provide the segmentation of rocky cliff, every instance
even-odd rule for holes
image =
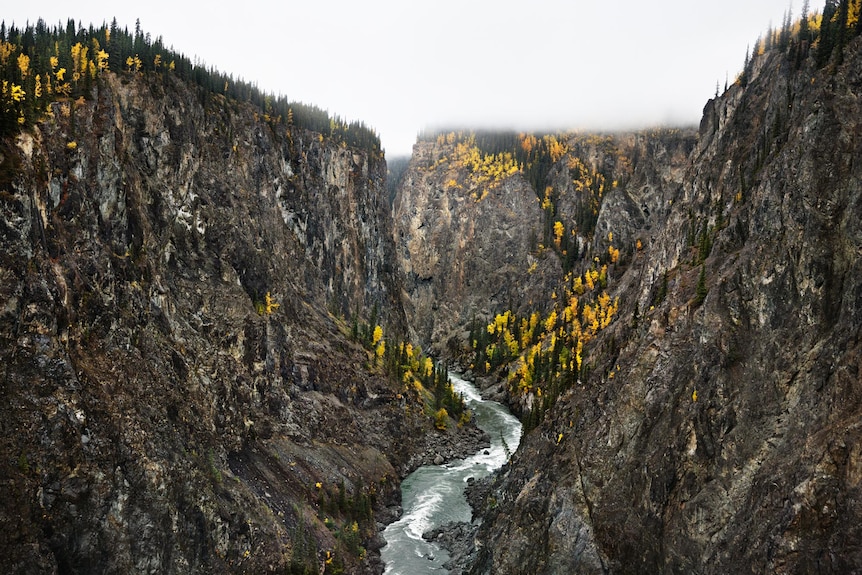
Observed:
[[[420,142],[415,145],[410,163],[399,184],[394,205],[395,232],[400,267],[404,274],[405,303],[415,337],[424,346],[439,354],[447,353],[448,343],[467,340],[465,330],[476,316],[484,321],[498,309],[523,308],[528,304],[545,298],[537,288],[541,282],[522,282],[533,262],[531,243],[535,244],[541,232],[541,210],[534,191],[521,175],[508,176],[495,185],[471,180],[469,168],[456,158],[456,145],[452,142]]]
[[[631,260],[638,240],[644,245],[666,218],[672,198],[682,186],[683,168],[695,141],[695,130],[658,130],[639,134],[593,135],[570,135],[560,144],[566,151],[548,170],[543,185],[553,197],[546,197],[529,182],[523,169],[488,178],[493,169],[464,157],[471,143],[453,141],[454,134],[416,143],[409,167],[398,186],[394,207],[395,231],[409,323],[419,341],[443,355],[458,355],[474,322],[484,325],[503,309],[522,314],[551,307],[549,295],[562,287],[566,272],[586,266],[613,243],[627,250],[619,267]],[[565,222],[569,250],[552,250],[553,221]],[[608,242],[608,233],[616,234],[616,242]],[[496,163],[491,153],[483,160]]]
[[[250,106],[212,94],[164,74],[105,74],[88,99],[53,103],[50,117],[3,143],[0,179],[0,334],[2,362],[0,539],[5,571],[13,573],[79,573],[380,572],[376,519],[397,497],[398,479],[426,453],[429,423],[415,397],[373,365],[373,356],[350,338],[350,316],[366,322],[375,314],[389,335],[405,334],[406,326],[396,271],[382,154],[356,150],[300,128],[269,123]]]
[[[862,479],[862,375],[862,257],[862,196],[860,192],[862,61],[857,37],[842,64],[815,70],[810,61],[796,68],[792,59],[774,50],[754,59],[745,85],[737,84],[706,106],[696,145],[671,172],[663,154],[642,156],[632,181],[649,174],[667,174],[648,189],[620,181],[618,202],[605,201],[597,220],[607,226],[593,238],[598,243],[606,230],[631,229],[643,243],[608,288],[620,298],[621,313],[590,345],[590,374],[563,393],[492,485],[483,504],[472,573],[849,573],[862,571],[860,483]],[[637,218],[640,205],[650,210],[650,219]]]

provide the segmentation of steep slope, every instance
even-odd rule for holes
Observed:
[[[2,361],[0,543],[7,573],[119,573],[304,572],[378,572],[375,515],[397,499],[398,479],[426,453],[429,423],[416,396],[375,368],[372,354],[350,339],[349,316],[383,325],[394,338],[407,331],[394,256],[382,154],[352,149],[310,131],[265,122],[250,106],[216,96],[165,74],[104,73],[89,97],[52,103],[52,116],[3,143],[0,188],[0,354]]]
[[[657,130],[638,134],[545,136],[540,140],[528,134],[503,135],[496,139],[515,146],[518,153],[545,145],[548,151],[530,155],[517,166],[511,152],[482,152],[475,135],[451,132],[416,144],[409,168],[398,187],[394,211],[399,260],[403,271],[408,320],[420,340],[438,353],[475,363],[476,374],[492,372],[501,361],[469,354],[484,347],[486,326],[499,314],[506,313],[522,351],[524,346],[516,331],[525,332],[516,317],[526,321],[532,313],[547,314],[572,291],[576,277],[590,271],[598,273],[596,262],[607,264],[601,282],[614,284],[665,221],[673,198],[682,189],[684,168],[695,143],[696,130]],[[537,192],[529,180],[554,158],[542,176],[542,192]],[[612,262],[608,256],[611,245],[620,252]],[[494,364],[484,368],[485,358]],[[510,341],[497,347],[517,345]]]
[[[699,572],[845,573],[862,571],[860,486],[862,462],[860,327],[862,323],[862,198],[860,192],[862,61],[858,37],[848,48],[843,65],[814,70],[810,61],[797,71],[791,58],[774,51],[754,59],[746,86],[736,85],[706,107],[698,139],[678,188],[656,190],[668,203],[651,239],[610,289],[622,300],[620,316],[592,344],[590,375],[563,393],[494,484],[482,510],[481,547],[471,573],[590,573]],[[607,203],[598,217],[612,230],[621,226]]]
[[[394,204],[395,231],[399,262],[404,274],[405,298],[411,328],[419,342],[439,354],[448,353],[447,344],[467,339],[465,333],[474,317],[485,319],[497,310],[508,306],[518,308],[542,298],[542,291],[536,291],[537,281],[517,282],[513,278],[524,278],[533,261],[530,244],[536,242],[541,232],[541,210],[533,190],[521,175],[507,175],[496,182],[477,182],[470,169],[459,156],[454,142],[420,142],[415,145],[409,165],[400,182]]]

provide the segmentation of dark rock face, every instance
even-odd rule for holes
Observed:
[[[447,354],[447,344],[451,339],[466,341],[465,331],[475,316],[482,323],[502,309],[523,309],[529,302],[544,299],[542,269],[530,275],[528,271],[534,262],[531,246],[541,234],[541,210],[534,191],[521,176],[511,177],[482,197],[483,188],[472,189],[460,184],[467,180],[464,168],[448,161],[453,155],[454,145],[421,142],[415,145],[410,164],[399,185],[394,206],[395,230],[399,262],[404,275],[405,299],[410,326],[421,345],[439,354]]]
[[[509,176],[483,194],[485,186],[472,183],[466,168],[451,159],[456,156],[453,143],[423,141],[415,145],[410,164],[398,185],[394,208],[394,223],[399,262],[404,274],[405,301],[410,325],[419,341],[442,355],[457,355],[452,342],[465,343],[470,323],[475,317],[480,325],[507,309],[520,314],[546,308],[549,294],[560,289],[564,268],[556,253],[541,248],[545,214],[536,192],[520,173]],[[581,170],[589,175],[612,173],[619,182],[607,181],[601,211],[597,212],[589,234],[581,233],[576,239],[581,260],[592,261],[585,254],[605,253],[610,243],[608,233],[612,231],[618,245],[633,246],[639,238],[645,245],[667,217],[673,197],[682,189],[683,170],[696,140],[695,130],[658,130],[650,133],[635,134],[571,136],[564,144],[580,162],[575,166],[563,160],[552,166],[546,182],[558,196],[556,218],[571,224],[594,209],[589,196],[579,190]]]
[[[314,134],[260,122],[248,107],[199,93],[176,81],[109,76],[90,100],[55,104],[52,118],[2,148],[3,187],[0,191],[0,362],[2,366],[0,532],[5,571],[15,573],[141,573],[282,572],[293,566],[317,569],[335,549],[348,572],[380,572],[373,554],[348,553],[317,515],[322,491],[335,499],[342,484],[347,501],[369,500],[378,508],[397,500],[398,479],[427,451],[426,422],[413,396],[401,396],[401,385],[365,368],[367,353],[349,340],[348,313],[378,307],[382,324],[394,334],[406,332],[381,159],[333,144]],[[375,537],[374,521],[362,525],[362,540]]]
[[[510,467],[499,475],[481,510],[483,521],[477,536],[481,544],[472,573],[727,573],[731,572],[842,573],[862,572],[862,483],[862,403],[862,345],[862,194],[860,190],[862,63],[857,39],[843,66],[834,71],[795,70],[777,53],[759,59],[747,88],[736,86],[707,106],[697,145],[687,160],[680,188],[658,190],[669,206],[661,218],[654,219],[651,240],[615,284],[624,312],[593,346],[591,377],[562,397],[543,424],[525,438]],[[703,265],[708,291],[701,299],[696,288],[701,267],[689,230],[706,226],[712,241]],[[622,226],[610,208],[608,203],[600,216],[614,230],[634,221],[631,208],[622,210]],[[665,298],[656,298],[664,271],[669,279]]]

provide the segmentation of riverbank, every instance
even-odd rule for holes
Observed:
[[[478,427],[472,420],[470,423],[462,426],[451,425],[449,429],[426,435],[425,448],[410,458],[402,470],[402,479],[420,467],[426,465],[442,465],[458,459],[465,459],[481,450],[490,447],[491,443],[489,434]]]
[[[521,424],[503,404],[484,399],[479,389],[455,373],[449,375],[457,392],[461,394],[474,415],[474,421],[490,441],[468,457],[420,467],[401,483],[403,507],[402,517],[385,528],[384,537],[388,543],[380,552],[387,564],[385,574],[390,575],[417,575],[441,572],[451,560],[443,545],[424,539],[422,534],[443,525],[463,525],[452,532],[451,540],[472,541],[470,521],[472,517],[472,510],[465,495],[465,487],[480,484],[481,478],[486,477],[505,464],[520,442]],[[435,446],[424,458],[434,454],[433,460],[441,461],[440,446]],[[462,444],[453,447],[453,452],[463,452],[477,445]]]

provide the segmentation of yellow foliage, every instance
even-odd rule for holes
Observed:
[[[9,58],[17,49],[16,45],[11,43],[0,40],[0,65],[5,66]]]
[[[545,190],[544,198],[542,201],[542,209],[544,210],[553,207],[553,203],[552,202],[551,197],[553,190],[552,186],[547,186]]]
[[[373,331],[372,338],[372,345],[376,345],[381,339],[383,335],[383,330],[380,325],[376,325]]]
[[[574,281],[573,288],[573,292],[578,295],[582,295],[585,293],[584,282],[581,277],[577,277]]]
[[[502,180],[520,171],[520,167],[511,153],[505,152],[497,154],[483,154],[475,144],[475,136],[471,135],[464,138],[455,145],[454,158],[453,163],[459,167],[466,168],[469,172],[469,178],[467,185],[471,188],[484,188],[483,194],[475,194],[479,201],[483,199],[488,191],[496,188]],[[451,133],[444,138],[442,134],[438,136],[438,144],[442,145],[444,140],[450,144],[455,142],[456,134]],[[445,157],[434,166],[446,161]]]
[[[504,342],[507,348],[512,355],[517,355],[519,352],[519,348],[518,343],[513,336],[509,330],[506,330],[503,335],[504,337]]]
[[[28,77],[30,70],[30,57],[22,53],[18,57],[17,61],[18,65],[22,78],[26,79]]]
[[[554,241],[557,248],[559,249],[561,245],[561,240],[565,232],[565,228],[561,221],[555,221],[553,228],[554,234]]]
[[[519,135],[521,141],[520,145],[524,152],[529,156],[532,151],[536,146],[538,142],[537,138],[531,134],[523,134],[523,133]]]
[[[263,308],[263,311],[268,315],[272,313],[281,306],[271,296],[270,292],[267,292],[265,296],[265,300]]]
[[[21,85],[10,83],[4,79],[2,89],[3,99],[7,99],[17,103],[23,102],[25,98],[26,94]]]
[[[77,80],[88,71],[88,54],[89,48],[84,46],[79,42],[72,46],[70,50],[73,64],[73,78]]]
[[[449,415],[446,409],[441,407],[435,414],[435,426],[437,429],[442,431],[447,429],[448,425],[448,419]]]
[[[556,325],[557,317],[556,311],[554,309],[549,315],[545,322],[544,326],[546,331],[549,332],[553,331]]]
[[[522,360],[519,362],[517,367],[510,377],[510,380],[516,380],[519,393],[524,394],[531,392],[533,382],[532,375],[532,370],[528,364]]]
[[[576,352],[576,362],[578,371],[582,370],[581,369],[582,363],[582,353],[583,341],[579,339],[577,343]]]
[[[539,325],[540,319],[540,314],[537,312],[533,312],[535,313],[531,314],[530,321],[530,331],[534,331],[537,326]]]
[[[135,57],[129,56],[126,60],[126,64],[129,71],[138,72],[141,70],[143,64],[141,60],[138,55],[133,56]]]
[[[548,144],[549,153],[553,162],[555,163],[561,159],[568,151],[566,145],[558,140],[554,135],[545,136],[545,139]]]

